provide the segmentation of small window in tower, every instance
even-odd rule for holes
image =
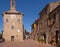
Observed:
[[[20,22],[20,19],[18,19],[18,22]]]
[[[12,6],[14,6],[14,2],[12,2]]]
[[[8,22],[8,19],[6,19],[6,22]]]
[[[11,29],[14,29],[14,26],[11,26]]]
[[[15,36],[18,37],[18,35]]]

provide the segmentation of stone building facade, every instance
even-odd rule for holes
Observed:
[[[38,38],[38,41],[42,35],[43,41],[48,44],[48,43],[51,43],[53,38],[51,38],[55,36],[55,38],[54,38],[55,40],[54,40],[55,42],[54,43],[57,43],[59,39],[60,40],[60,38],[58,34],[59,33],[59,18],[58,15],[60,15],[60,10],[59,9],[60,9],[60,2],[53,2],[53,3],[50,3],[46,5],[46,7],[39,13],[39,18],[40,19],[39,22],[37,21],[36,21],[39,25],[38,25],[39,28],[38,28],[39,30],[36,31],[36,34],[35,31],[32,30],[33,33],[35,33],[35,35],[37,34],[38,31],[38,36],[37,37],[35,36],[36,38],[35,39],[37,39]],[[55,17],[50,19],[50,17],[53,17],[54,16]],[[55,15],[52,14],[57,13]],[[32,34],[32,36],[34,37],[34,35]],[[56,18],[56,20],[53,19]],[[54,25],[56,28],[54,28]],[[55,16],[56,15],[56,17]],[[52,26],[50,27],[50,26]],[[59,12],[58,11],[59,11]],[[53,15],[53,16],[52,16]],[[54,22],[55,22],[55,23]],[[33,27],[33,26],[32,26]],[[54,35],[54,36],[53,35]]]
[[[60,5],[58,6],[50,13],[49,12],[48,22],[48,26],[50,34],[50,39],[51,37],[50,41],[52,43],[51,41],[53,41],[57,44],[58,43],[60,43]]]
[[[38,39],[39,27],[40,27],[39,24],[40,21],[39,18],[30,26],[32,26],[31,30],[32,28],[31,37],[31,38],[37,41]]]
[[[22,42],[23,40],[23,14],[17,11],[16,12],[16,8],[15,3],[16,5],[15,0],[10,0],[10,10],[5,12],[3,12],[3,15],[4,27],[3,37],[7,43],[8,40],[9,42],[13,41],[13,42],[17,41]]]
[[[30,34],[31,36],[30,32],[28,32],[25,28],[24,33],[24,39],[27,40],[25,39],[30,39]]]

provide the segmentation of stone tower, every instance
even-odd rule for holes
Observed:
[[[23,14],[17,11],[16,12],[15,0],[10,0],[10,10],[5,12],[3,12],[4,27],[3,37],[5,40],[6,41],[10,41],[8,42],[15,41],[13,42],[17,41],[21,41],[19,42],[23,41],[23,21],[22,23],[23,19]]]

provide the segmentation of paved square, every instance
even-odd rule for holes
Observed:
[[[57,46],[53,46],[45,44],[41,44],[33,40],[29,39],[28,40],[24,40],[24,42],[13,42],[9,43],[9,42],[0,43],[0,47],[55,47]]]

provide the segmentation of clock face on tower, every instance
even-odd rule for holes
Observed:
[[[15,14],[11,14],[11,18],[16,18],[16,15]]]

